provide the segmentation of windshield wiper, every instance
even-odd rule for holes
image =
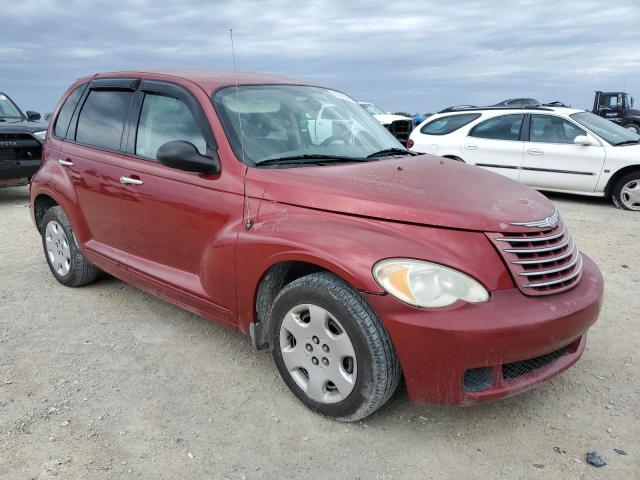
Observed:
[[[396,154],[402,154],[414,156],[418,154],[409,150],[398,148],[390,148],[375,152],[367,156],[367,158],[372,158],[384,156],[390,156]]]
[[[640,139],[635,139],[637,140],[628,140],[620,142],[614,144],[614,146],[618,146],[632,144],[636,144],[640,143]]]
[[[301,155],[296,155],[265,159],[256,162],[256,166],[272,164],[296,164],[315,163],[338,162],[362,162],[369,161],[369,158],[364,158],[343,156],[316,154],[303,154]]]

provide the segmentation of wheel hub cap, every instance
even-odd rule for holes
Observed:
[[[45,235],[45,243],[47,255],[52,267],[58,275],[64,276],[70,271],[71,255],[69,243],[66,234],[58,222],[54,221],[50,221],[46,226]]]
[[[640,210],[640,178],[626,183],[622,188],[620,197],[625,206],[626,207],[631,210]]]
[[[356,382],[357,366],[355,351],[349,336],[338,320],[324,308],[310,304],[303,304],[295,307],[288,312],[282,323],[280,331],[280,348],[285,366],[296,383],[312,400],[324,403],[335,403],[343,400],[352,392]]]

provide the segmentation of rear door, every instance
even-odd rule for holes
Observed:
[[[220,174],[207,174],[185,171],[165,166],[157,162],[157,151],[165,143],[176,140],[183,140],[192,143],[202,155],[214,156],[217,148],[211,128],[197,99],[185,88],[176,84],[144,79],[137,94],[128,130],[127,155],[124,160],[124,173],[121,217],[125,228],[129,267],[154,282],[162,282],[188,294],[192,305],[197,297],[202,302],[201,310],[211,310],[222,321],[231,321],[230,312],[235,309],[235,242],[239,223],[230,228],[230,223],[242,218],[244,199],[242,192],[229,192],[220,184]]]
[[[524,146],[521,137],[525,114],[507,114],[493,117],[478,124],[472,128],[467,137],[463,139],[462,152],[465,161],[515,180],[519,180],[519,169],[522,161]]]
[[[116,79],[115,78],[93,80],[85,91],[66,132],[66,141],[61,144],[58,161],[74,185],[77,205],[90,232],[90,239],[85,239],[87,248],[112,258],[123,259],[124,240],[120,218],[121,208],[121,189],[120,178],[123,174],[121,153],[125,123],[139,79]]]
[[[589,136],[597,145],[586,146],[574,144],[574,139],[581,134],[587,137],[588,133],[577,125],[562,117],[548,114],[532,114],[530,119],[529,136],[528,140],[525,144],[525,152],[521,170],[520,181],[536,188],[544,188],[584,192],[594,192],[605,158],[605,152],[599,141],[593,137]]]

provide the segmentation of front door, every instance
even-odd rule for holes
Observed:
[[[519,180],[519,170],[522,159],[524,146],[521,140],[521,131],[524,120],[524,114],[509,114],[491,118],[476,125],[464,140],[462,147],[462,154],[466,162],[489,170],[515,180]]]
[[[218,175],[189,172],[167,167],[158,162],[156,156],[159,147],[168,142],[176,140],[190,141],[202,155],[212,154],[216,148],[212,132],[199,104],[184,88],[161,82],[143,81],[136,100],[136,113],[130,123],[128,146],[129,154],[123,161],[122,219],[126,233],[127,250],[130,255],[129,267],[140,274],[168,285],[215,308],[214,314],[222,321],[231,321],[231,312],[235,310],[235,244],[244,202],[243,192],[231,192],[219,189]]]
[[[604,149],[595,137],[589,136],[594,144],[589,146],[574,144],[574,139],[578,136],[588,136],[587,132],[568,120],[554,115],[532,114],[530,121],[529,141],[525,143],[525,152],[521,170],[520,181],[536,188],[564,190],[579,192],[593,192],[602,169],[605,157]]]

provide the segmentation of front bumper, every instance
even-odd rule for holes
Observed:
[[[364,294],[389,332],[401,364],[409,395],[413,400],[435,404],[466,405],[509,396],[530,389],[567,369],[579,359],[584,349],[587,329],[597,320],[601,305],[603,290],[603,279],[595,263],[584,255],[583,276],[580,283],[570,291],[539,297],[528,297],[516,289],[493,291],[490,301],[480,304],[468,304],[435,310],[418,309],[404,304],[390,295]],[[484,385],[469,388],[470,369],[472,375],[479,372],[489,373]],[[519,368],[525,365],[539,367],[535,368]]]
[[[3,181],[31,178],[38,170],[40,166],[40,159],[20,160],[0,160],[0,184],[4,183]]]

